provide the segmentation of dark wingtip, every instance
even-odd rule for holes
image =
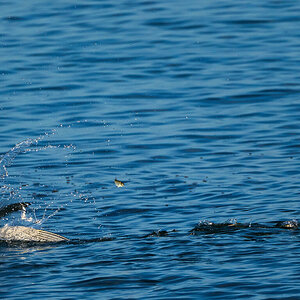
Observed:
[[[10,204],[0,209],[0,217],[3,217],[10,213],[15,212],[21,210],[23,210],[31,204],[30,202],[22,202],[18,203]]]

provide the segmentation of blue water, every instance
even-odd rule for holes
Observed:
[[[76,242],[53,245],[36,245],[0,243],[0,299],[293,299],[300,299],[300,230],[280,229],[264,232],[253,229],[190,235],[189,231],[200,221],[223,222],[231,218],[243,223],[255,222],[264,224],[284,220],[299,219],[300,115],[300,1],[294,1],[80,1],[4,1],[0,3],[0,154],[11,159],[1,180],[1,206],[15,202],[31,202],[25,217],[16,213],[2,220],[1,224],[33,226],[61,234]],[[33,143],[18,153],[8,151],[26,139],[33,139]],[[144,237],[153,231],[177,229],[166,236]],[[125,182],[124,188],[116,188],[114,178]]]

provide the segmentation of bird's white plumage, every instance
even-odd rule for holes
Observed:
[[[8,241],[16,241],[37,242],[54,242],[67,241],[68,239],[64,237],[57,234],[46,231],[23,226],[9,226],[7,225],[1,228],[0,229],[0,239]]]

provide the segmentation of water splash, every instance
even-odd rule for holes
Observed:
[[[31,217],[27,217],[26,212],[26,208],[24,208],[21,213],[21,220],[27,221],[28,222],[33,223],[33,218]]]
[[[29,138],[18,143],[2,156],[0,160],[0,180],[1,184],[0,191],[0,207],[3,207],[11,203],[15,203],[22,202],[23,198],[21,192],[24,187],[29,185],[25,184],[16,183],[14,176],[11,181],[8,172],[8,167],[12,165],[16,157],[21,153],[36,152],[47,149],[56,149],[58,148],[66,150],[74,150],[77,148],[73,145],[53,145],[49,144],[41,147],[37,147],[39,143],[46,138],[53,135],[57,133],[58,127],[48,132],[46,132],[42,135],[36,138]],[[47,210],[46,206],[43,217],[39,220],[36,216],[36,208],[30,208],[30,212],[32,212],[33,216],[28,216],[28,211],[25,209],[21,211],[20,221],[28,222],[34,224],[41,224],[62,209],[62,207],[60,207],[53,213],[50,216],[46,217],[45,216]],[[65,127],[60,125],[59,128]],[[8,221],[7,217],[4,219]],[[12,222],[13,218],[10,218]],[[50,206],[48,203],[48,207]]]
[[[31,146],[35,143],[39,143],[38,142],[39,139],[27,139],[17,144],[12,148],[4,155],[0,161],[0,177],[3,178],[8,177],[8,174],[7,167],[11,165],[14,159],[27,148]]]
[[[40,176],[37,172],[42,172],[45,170],[55,170],[55,166],[52,167],[51,163],[43,167],[44,160],[42,159],[36,168],[30,168],[31,164],[29,158],[29,164],[25,174],[15,173],[13,167],[10,173],[9,167],[13,166],[15,158],[20,154],[33,153],[45,150],[60,149],[69,153],[61,157],[63,161],[61,166],[64,168],[68,166],[69,154],[78,148],[72,144],[65,144],[50,140],[45,140],[46,138],[60,133],[61,129],[67,129],[80,126],[87,121],[79,121],[69,125],[60,125],[36,138],[29,138],[18,143],[0,158],[0,208],[12,203],[29,202],[33,205],[25,209],[1,219],[3,224],[16,225],[22,225],[34,227],[43,227],[47,222],[47,226],[53,226],[47,221],[70,206],[73,201],[78,200],[84,205],[87,203],[94,205],[96,210],[95,199],[90,195],[75,189],[75,182],[66,186],[62,185],[63,181],[56,182],[56,176],[63,176],[67,179],[66,183],[70,183],[70,176],[67,171],[60,174],[61,175],[53,174],[54,182],[43,184],[43,179],[48,177]],[[56,154],[53,159],[57,160]],[[38,180],[33,182],[37,176]],[[72,214],[68,214],[72,219]],[[103,229],[101,225],[97,227]],[[35,193],[38,188],[39,192]],[[46,159],[48,162],[48,154]],[[44,140],[42,144],[39,143]]]
[[[29,138],[25,140],[18,143],[5,154],[3,156],[0,160],[0,178],[5,179],[3,178],[8,177],[8,173],[7,168],[8,167],[12,164],[13,160],[21,153],[33,151],[38,151],[46,148],[34,149],[30,149],[31,146],[36,145],[42,140],[45,138],[55,134],[57,131],[57,129],[53,129],[49,132],[46,132],[42,135],[34,139],[33,138]],[[55,147],[56,146],[48,145],[47,148],[51,147]]]

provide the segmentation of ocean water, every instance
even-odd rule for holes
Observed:
[[[261,1],[48,1],[4,1],[0,2],[0,143],[1,207],[18,202],[32,203],[24,212],[16,212],[2,219],[1,225],[21,225],[40,228],[66,236],[71,242],[56,244],[38,244],[4,241],[0,242],[0,299],[300,299],[300,229],[275,228],[276,221],[299,220],[300,117],[300,1]],[[246,228],[190,232],[198,224],[209,224],[206,220],[217,223],[223,222],[249,224]],[[124,187],[115,187],[114,179],[124,181]]]

